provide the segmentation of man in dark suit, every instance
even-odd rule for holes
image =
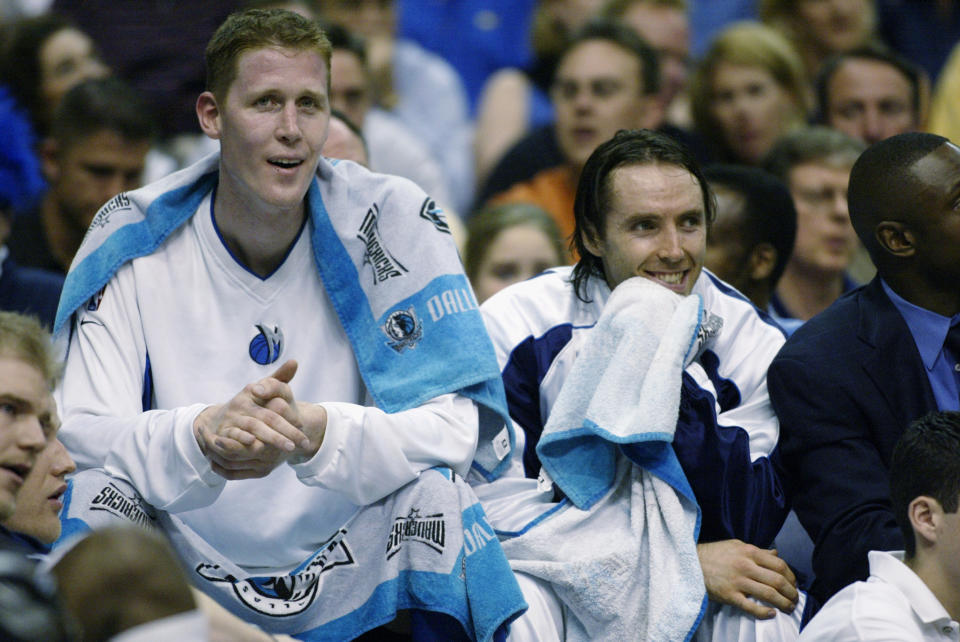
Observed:
[[[817,577],[810,593],[821,603],[846,585],[868,576],[867,551],[903,549],[904,543],[889,502],[889,462],[896,441],[912,420],[932,410],[958,410],[958,355],[945,346],[949,329],[960,321],[960,149],[945,138],[923,133],[907,133],[881,141],[862,154],[851,172],[848,195],[851,221],[879,272],[871,283],[848,293],[797,331],[772,362],[768,376],[769,394],[781,423],[781,452],[792,492],[795,511],[815,542],[813,569]]]

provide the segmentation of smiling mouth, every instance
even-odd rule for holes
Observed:
[[[279,168],[284,169],[291,169],[297,167],[303,163],[303,160],[289,159],[269,159],[268,162],[272,165]]]
[[[649,273],[654,279],[669,285],[681,285],[686,274],[686,270],[682,272],[663,273],[653,272]]]

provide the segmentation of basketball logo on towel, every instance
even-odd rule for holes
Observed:
[[[422,325],[415,312],[415,308],[412,306],[404,310],[397,310],[389,314],[382,328],[385,333],[390,339],[386,344],[397,352],[402,353],[405,348],[413,349],[421,339],[423,334]]]
[[[251,341],[249,345],[249,355],[255,362],[261,365],[267,365],[275,362],[278,360],[283,349],[283,336],[282,332],[278,326],[269,324],[257,324],[258,333]]]

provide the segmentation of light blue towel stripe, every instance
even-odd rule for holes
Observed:
[[[195,211],[203,199],[216,185],[217,173],[211,173],[203,176],[195,182],[164,193],[151,203],[143,220],[120,228],[109,237],[97,250],[71,269],[67,277],[60,300],[54,326],[54,334],[58,332],[74,312],[104,286],[120,267],[132,259],[150,254],[160,246],[172,232],[182,225]]]

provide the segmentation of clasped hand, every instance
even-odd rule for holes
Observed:
[[[326,413],[322,406],[296,401],[289,384],[297,370],[297,361],[288,360],[269,376],[246,386],[225,404],[211,406],[203,410],[194,422],[194,433],[201,450],[211,463],[213,470],[228,480],[257,478],[265,476],[287,459],[305,460],[313,456],[322,443],[326,422]]]

